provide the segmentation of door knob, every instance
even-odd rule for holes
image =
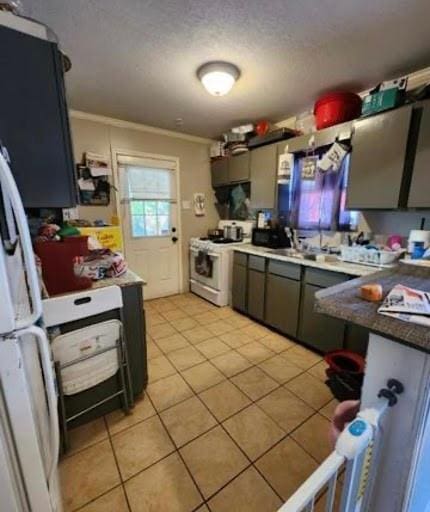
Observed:
[[[172,242],[176,243],[178,240],[179,239],[175,236],[172,237]]]

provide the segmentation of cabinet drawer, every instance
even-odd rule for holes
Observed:
[[[284,262],[273,260],[269,260],[268,271],[271,275],[272,274],[297,280],[300,280],[301,272],[301,266],[297,264]]]
[[[324,288],[334,286],[338,284],[342,283],[350,279],[349,275],[344,274],[320,269],[310,268],[306,268],[305,275],[305,282],[314,285]]]
[[[263,257],[251,255],[249,257],[248,264],[248,268],[262,272],[266,271],[265,270],[265,258]]]
[[[247,254],[242,253],[235,251],[234,254],[234,264],[245,266],[247,266],[247,258],[248,258]]]

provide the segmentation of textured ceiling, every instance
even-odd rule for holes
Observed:
[[[28,14],[50,25],[59,36],[63,47],[72,59],[73,67],[66,79],[71,108],[175,130],[175,119],[180,117],[184,119],[183,132],[204,136],[215,136],[238,122],[266,118],[276,121],[308,108],[318,94],[332,88],[347,87],[362,90],[385,78],[389,78],[430,65],[430,39],[429,34],[430,0],[199,0],[22,0]],[[196,67],[209,60],[228,60],[241,67],[242,75],[232,92],[226,97],[212,97],[202,87],[195,75]]]

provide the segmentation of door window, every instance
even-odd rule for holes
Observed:
[[[141,237],[164,236],[168,236],[171,229],[170,223],[171,215],[171,205],[169,201],[157,200],[130,200],[130,207],[131,231],[133,238]]]
[[[168,237],[172,228],[172,203],[176,202],[176,180],[174,170],[169,168],[161,168],[162,163],[157,162],[161,167],[131,164],[120,168],[122,195],[122,201],[128,204],[130,224],[130,231],[133,238],[148,237]]]

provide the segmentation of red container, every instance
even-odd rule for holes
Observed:
[[[349,350],[344,349],[340,349],[329,352],[324,357],[324,359],[329,366],[326,372],[347,372],[351,374],[359,375],[364,373],[365,363],[365,359],[359,354]]]
[[[43,279],[49,294],[54,295],[90,288],[93,285],[91,279],[84,277],[78,277],[74,275],[73,258],[77,256],[84,256],[89,254],[87,236],[78,236],[76,237],[70,237],[58,242],[35,242],[34,247],[35,253],[41,258]]]
[[[349,92],[335,92],[326,94],[319,98],[315,104],[314,108],[314,112],[316,119],[316,126],[318,130],[332,126],[341,123],[352,120],[360,116],[361,112],[361,107],[362,101],[359,95]]]

